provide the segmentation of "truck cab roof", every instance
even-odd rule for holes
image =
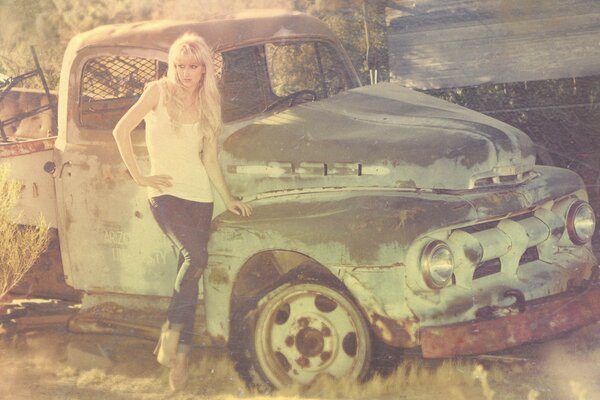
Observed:
[[[337,42],[337,38],[325,24],[318,19],[305,14],[284,12],[264,13],[258,14],[248,13],[238,14],[227,18],[204,21],[163,20],[121,24],[105,25],[75,36],[70,43],[69,50],[76,52],[88,47],[111,46],[120,46],[150,48],[161,50],[166,50],[175,39],[186,32],[195,32],[202,36],[213,49],[220,50],[275,38],[287,38],[312,36],[325,38]]]

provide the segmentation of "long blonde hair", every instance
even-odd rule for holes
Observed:
[[[176,60],[182,56],[191,56],[194,62],[204,66],[204,75],[197,92],[195,103],[196,119],[199,123],[201,132],[211,139],[221,133],[223,126],[221,115],[221,99],[213,61],[213,53],[202,37],[194,33],[185,33],[173,42],[169,50],[168,61],[169,66],[166,77],[164,79],[166,90],[165,104],[176,130],[181,126],[180,120],[182,116],[184,105],[183,98],[184,90],[176,70]]]

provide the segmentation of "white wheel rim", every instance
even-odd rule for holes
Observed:
[[[366,325],[351,301],[341,294],[327,287],[314,284],[302,284],[285,287],[264,304],[257,322],[255,332],[255,341],[257,361],[269,381],[276,387],[282,387],[294,382],[305,385],[311,383],[320,373],[339,378],[343,377],[360,378],[364,372],[370,353],[369,335]]]

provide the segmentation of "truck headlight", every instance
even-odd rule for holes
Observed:
[[[454,269],[454,260],[452,252],[449,246],[441,240],[432,240],[425,246],[421,255],[420,264],[423,277],[427,285],[433,289],[439,289],[444,287],[451,281]]]
[[[572,203],[567,211],[566,226],[569,237],[574,244],[582,245],[590,241],[595,229],[595,216],[594,211],[590,205],[587,202],[579,200]]]

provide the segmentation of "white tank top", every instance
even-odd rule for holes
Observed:
[[[150,198],[166,194],[172,195],[183,199],[201,202],[213,202],[213,197],[210,182],[200,156],[203,146],[203,136],[200,131],[198,123],[181,125],[177,132],[174,132],[168,112],[164,103],[163,82],[158,83],[160,90],[160,98],[155,110],[149,112],[145,118],[145,128],[146,142],[149,154],[151,167],[151,175],[168,175],[172,177],[172,186],[162,188],[162,193],[152,187],[148,187],[147,191]]]

